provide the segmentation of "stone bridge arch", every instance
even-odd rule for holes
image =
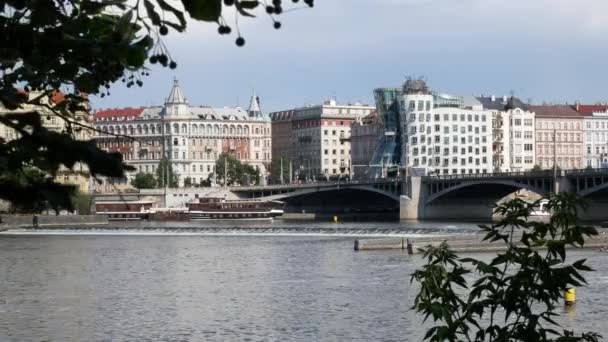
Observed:
[[[499,185],[509,187],[516,191],[520,189],[524,189],[540,195],[543,195],[551,192],[553,187],[551,183],[543,181],[517,181],[503,180],[497,179],[499,180],[476,180],[452,182],[439,182],[435,183],[431,182],[426,185],[429,187],[428,195],[425,202],[428,205],[441,198],[449,194],[459,190],[474,186],[483,185]],[[432,189],[435,185],[436,189]],[[497,196],[501,198],[505,196]]]
[[[392,192],[367,185],[344,185],[346,186],[322,187],[313,187],[303,188],[298,190],[262,197],[258,197],[265,200],[281,200],[311,194],[325,192],[345,190],[356,190],[367,191],[379,194],[389,198],[399,203],[400,194]]]
[[[579,196],[584,197],[591,195],[602,190],[608,189],[608,181],[607,183],[599,184],[594,186],[579,190],[577,193]]]

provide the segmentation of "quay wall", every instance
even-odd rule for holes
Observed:
[[[107,217],[103,215],[38,215],[38,227],[68,226],[99,225],[107,225],[108,221]],[[25,227],[34,227],[34,215],[1,215],[2,225],[8,227],[14,228]]]

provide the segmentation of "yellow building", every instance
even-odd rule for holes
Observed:
[[[51,131],[60,132],[66,130],[67,125],[65,121],[44,105],[48,104],[53,106],[63,101],[64,97],[62,93],[56,92],[49,97],[45,97],[40,100],[41,105],[26,104],[22,105],[20,109],[8,110],[0,103],[0,115],[12,113],[26,113],[35,110],[39,113],[44,126]],[[72,170],[62,167],[56,176],[56,181],[63,184],[72,184],[77,186],[80,192],[88,194],[92,192],[91,186],[93,185],[87,165],[83,164],[77,163]],[[74,127],[72,134],[76,140],[90,140],[93,136],[93,130],[78,127]],[[0,138],[9,141],[18,138],[18,133],[9,127],[0,124]],[[87,111],[81,111],[73,114],[74,120],[89,126],[89,115]],[[32,92],[28,94],[30,100],[35,98],[41,94]]]

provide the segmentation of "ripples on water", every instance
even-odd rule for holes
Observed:
[[[30,235],[20,236],[3,235],[0,241],[0,341],[418,341],[422,337],[421,319],[410,310],[416,290],[409,283],[409,275],[422,264],[419,256],[411,257],[400,251],[352,252],[352,238],[329,236],[207,236]],[[608,254],[577,252],[577,257],[590,257],[591,264],[600,271],[588,275],[591,287],[577,290],[577,305],[575,313],[563,318],[566,325],[599,331],[608,337],[608,328],[602,326],[607,314],[605,288],[608,284]]]

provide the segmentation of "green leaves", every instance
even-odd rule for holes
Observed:
[[[154,175],[153,175],[149,173],[138,172],[135,176],[131,182],[132,186],[138,189],[151,189],[156,187],[157,183],[156,179],[155,179]]]
[[[554,310],[559,304],[563,292],[566,288],[586,285],[586,280],[580,272],[592,271],[582,259],[570,265],[565,264],[567,256],[566,246],[582,246],[586,237],[597,235],[595,228],[576,225],[578,209],[584,208],[583,202],[574,194],[559,194],[550,196],[548,205],[553,213],[549,223],[529,222],[528,217],[533,205],[517,199],[497,206],[496,211],[504,218],[490,226],[479,226],[485,233],[484,240],[503,242],[508,250],[498,254],[489,262],[471,258],[460,258],[451,251],[445,241],[438,247],[429,246],[423,253],[427,263],[413,273],[411,280],[420,283],[420,289],[415,299],[414,308],[423,315],[425,320],[432,317],[438,324],[427,331],[424,340],[437,341],[598,341],[601,336],[594,333],[584,333],[577,335],[569,331],[559,331],[559,325],[554,318],[559,314]],[[466,277],[472,270],[475,278],[471,284]]]
[[[218,20],[221,14],[222,8],[222,0],[182,0],[182,4],[186,10],[193,19],[211,22],[219,21]]]

